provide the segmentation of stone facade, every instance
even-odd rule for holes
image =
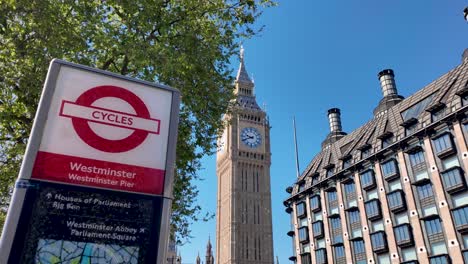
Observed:
[[[253,82],[249,77],[245,68],[243,52],[241,50],[241,62],[235,83],[235,92],[236,96],[234,106],[229,113],[225,115],[226,128],[219,142],[219,149],[217,153],[217,169],[218,183],[217,206],[216,264],[236,264],[261,263],[269,264],[274,263],[273,252],[270,183],[270,168],[271,160],[269,131],[270,127],[266,113],[259,107],[255,99]]]
[[[464,57],[460,65],[406,99],[397,94],[393,70],[384,70],[378,74],[384,96],[374,111],[374,118],[349,134],[335,128],[341,128],[340,120],[336,118],[339,109],[331,109],[329,114],[334,114],[333,125],[334,129],[322,144],[322,149],[313,159],[294,185],[286,189],[290,196],[285,202],[286,211],[291,217],[291,231],[287,233],[293,239],[293,253],[290,260],[300,264],[319,263],[351,263],[366,264],[393,263],[468,263],[468,161],[468,58]]]

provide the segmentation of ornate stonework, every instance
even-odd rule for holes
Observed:
[[[225,116],[227,126],[219,142],[219,147],[217,155],[217,168],[218,184],[217,205],[216,264],[274,263],[273,251],[270,181],[270,166],[271,162],[269,126],[267,115],[257,104],[254,93],[254,85],[245,68],[243,50],[242,48],[240,65],[237,75],[235,85],[235,105],[230,113]]]

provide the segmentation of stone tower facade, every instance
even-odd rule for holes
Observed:
[[[216,263],[221,264],[274,263],[273,250],[270,181],[270,167],[271,163],[270,142],[270,127],[266,113],[258,106],[254,93],[254,83],[249,77],[245,67],[243,49],[241,49],[241,61],[235,83],[235,92],[236,96],[234,106],[230,113],[225,115],[226,128],[219,142],[219,147],[217,155],[217,170],[218,182],[217,205]]]

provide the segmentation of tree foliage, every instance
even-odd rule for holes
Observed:
[[[176,168],[172,224],[179,242],[186,240],[190,233],[190,223],[204,217],[200,206],[196,203],[197,189],[191,181],[199,177],[200,159],[203,155],[212,153],[215,148],[215,139],[222,124],[220,120],[232,96],[232,80],[229,59],[238,49],[238,40],[251,37],[259,32],[253,25],[263,9],[274,4],[269,0],[150,0],[119,1],[115,0],[0,0],[0,204],[4,209],[8,204],[13,184],[17,176],[32,124],[49,63],[55,57],[145,80],[163,83],[181,89],[182,95]]]

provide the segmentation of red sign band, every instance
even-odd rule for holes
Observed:
[[[32,178],[35,179],[74,184],[95,187],[100,187],[110,189],[128,191],[158,195],[163,193],[165,170],[148,168],[137,166],[97,160],[71,156],[39,151],[37,155],[32,174]]]

